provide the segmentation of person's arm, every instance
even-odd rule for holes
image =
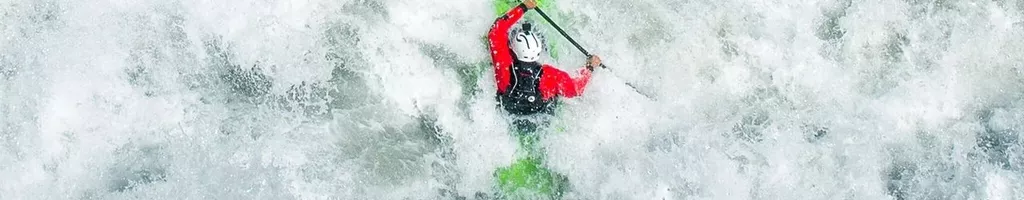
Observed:
[[[514,7],[505,14],[497,19],[492,26],[488,35],[490,45],[490,52],[495,75],[495,79],[498,93],[504,93],[509,83],[510,79],[510,68],[514,59],[511,54],[508,44],[508,30],[520,19],[527,10],[527,6],[523,3],[518,6]]]
[[[567,98],[570,98],[582,95],[588,83],[594,69],[602,64],[599,56],[593,55],[589,57],[586,65],[576,71],[580,75],[576,77],[572,77],[567,73],[549,65],[544,65],[542,72],[542,78],[540,87],[543,99],[548,100],[556,95],[560,95]]]
[[[577,70],[579,76],[573,77],[566,72],[558,69],[549,65],[544,65],[542,72],[542,76],[545,76],[541,83],[542,95],[546,100],[558,95],[568,98],[573,98],[582,94],[590,79],[592,71],[586,67],[581,68]]]

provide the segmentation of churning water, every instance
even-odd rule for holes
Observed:
[[[417,1],[407,0],[247,0],[225,1],[189,0],[0,0],[0,199],[470,199],[492,190],[494,169],[510,164],[516,151],[505,114],[495,107],[493,73],[486,67],[489,60],[482,38],[495,18],[490,0]],[[1022,199],[1024,195],[1024,1],[916,0],[809,0],[781,1],[737,0],[607,1],[561,0],[547,10],[583,45],[603,57],[612,70],[597,71],[584,97],[564,101],[557,124],[565,130],[544,138],[550,168],[568,176],[573,188],[568,199]],[[584,58],[551,30],[546,39],[560,42],[557,59],[547,59],[565,70],[582,65]],[[625,85],[634,84],[648,98]]]

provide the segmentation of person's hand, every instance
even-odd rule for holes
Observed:
[[[588,59],[586,67],[592,71],[593,71],[595,67],[597,67],[601,66],[601,60],[599,56],[595,55],[591,55]]]
[[[537,3],[536,0],[524,0],[523,3],[528,9],[532,9],[537,7]]]

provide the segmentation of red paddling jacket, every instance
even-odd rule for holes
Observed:
[[[514,58],[513,53],[509,46],[508,31],[523,15],[527,9],[524,5],[520,4],[496,20],[489,33],[490,48],[495,75],[498,99],[503,108],[513,114],[526,115],[542,112],[551,112],[557,96],[561,96],[569,98],[581,95],[591,76],[591,71],[585,67],[578,70],[580,76],[573,78],[568,73],[547,64],[540,64],[536,62],[522,62]]]

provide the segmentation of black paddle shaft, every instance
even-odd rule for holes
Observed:
[[[573,39],[562,29],[551,19],[538,7],[533,8],[551,25],[563,36],[568,40],[582,53],[586,55],[588,59],[593,56]],[[653,96],[647,94],[642,92],[635,86],[631,83],[625,82],[626,85],[631,88],[636,92],[648,98],[654,100]],[[603,63],[599,66],[608,70],[612,70],[609,68],[607,68]]]
[[[551,19],[538,7],[537,7],[533,9],[535,10],[551,25],[565,38],[571,43],[582,53],[588,57],[588,58],[592,56],[592,55],[573,39]],[[601,67],[607,69],[607,68],[602,62]]]

